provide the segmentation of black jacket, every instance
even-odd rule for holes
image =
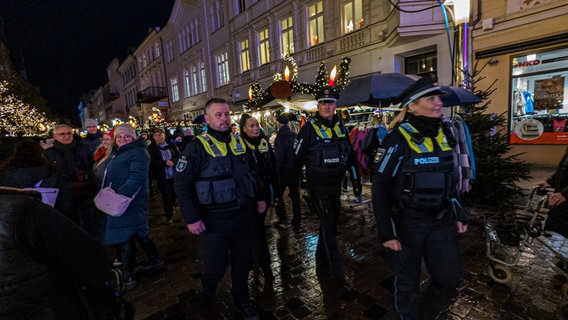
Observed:
[[[567,147],[566,152],[561,160],[559,165],[557,169],[553,175],[546,180],[548,184],[550,184],[557,192],[561,192],[564,197],[568,199],[568,149]]]
[[[275,153],[279,176],[281,181],[297,180],[297,175],[294,171],[294,167],[292,157],[293,148],[295,139],[297,135],[286,125],[281,127],[277,135],[274,143],[274,147]]]
[[[4,186],[16,188],[25,188],[32,187],[41,180],[40,187],[47,188],[58,188],[59,192],[57,196],[57,200],[55,204],[55,208],[67,216],[70,216],[73,200],[66,184],[66,180],[57,172],[45,166],[33,167],[7,168],[0,173],[0,186]]]
[[[169,149],[172,154],[172,161],[177,162],[178,157],[179,159],[180,152],[176,145],[172,143],[167,143],[166,147],[160,147],[154,142],[148,146],[148,151],[150,155],[151,159],[150,166],[150,178],[155,179],[165,179],[165,174],[166,160],[163,160],[161,152],[161,149]]]
[[[110,263],[107,258],[105,248],[56,210],[42,203],[37,192],[25,192],[15,189],[11,190],[0,188],[0,265],[0,318],[5,320],[16,319],[82,319],[86,317],[81,312],[79,296],[81,286],[85,286],[97,295],[105,292],[105,283],[109,277]]]

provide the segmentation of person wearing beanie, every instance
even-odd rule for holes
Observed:
[[[146,253],[148,261],[139,268],[148,270],[160,270],[164,268],[164,262],[160,259],[154,243],[150,238],[150,230],[148,222],[148,210],[149,198],[148,183],[150,156],[147,150],[146,142],[142,139],[137,139],[134,129],[128,124],[122,124],[114,128],[114,144],[109,155],[95,170],[101,188],[110,186],[117,193],[133,199],[123,215],[117,217],[106,215],[105,226],[102,239],[103,245],[120,247],[120,260],[122,264],[122,269],[127,289],[133,289],[138,284],[133,273],[134,265],[133,254],[134,246],[134,239],[136,238]]]
[[[288,195],[292,201],[292,207],[293,217],[291,223],[294,228],[299,228],[301,221],[300,186],[300,181],[294,173],[294,169],[292,159],[292,154],[296,133],[291,130],[289,124],[290,118],[296,116],[286,113],[282,113],[277,117],[278,127],[278,133],[275,138],[274,145],[276,159],[280,181],[280,193],[279,198],[283,200],[283,193],[288,187]],[[277,225],[281,228],[286,225],[287,219],[285,204],[282,200],[277,203],[276,208],[277,215],[279,219]]]
[[[188,144],[193,140],[194,140],[195,136],[194,131],[190,128],[186,128],[184,131],[182,141],[179,145],[178,147],[181,153],[183,151],[187,145]]]
[[[346,281],[342,259],[338,244],[338,237],[337,226],[340,213],[341,183],[348,171],[353,185],[353,193],[359,199],[361,195],[361,179],[358,175],[356,169],[357,160],[354,154],[348,131],[339,120],[335,113],[336,103],[340,95],[333,87],[325,87],[316,94],[317,106],[317,115],[300,129],[294,144],[293,163],[294,167],[293,174],[297,180],[302,179],[302,166],[306,166],[306,183],[310,208],[316,212],[320,220],[318,241],[316,252],[316,266],[319,271],[324,271],[331,277],[342,297],[348,298],[351,294],[351,289]]]
[[[444,306],[455,295],[463,274],[460,250],[458,244],[456,232],[462,233],[467,231],[467,217],[457,216],[451,209],[457,189],[457,172],[454,157],[455,140],[443,121],[442,114],[443,103],[440,97],[443,92],[430,76],[424,76],[408,88],[402,95],[402,109],[398,117],[393,120],[391,127],[375,157],[375,164],[372,174],[372,199],[377,226],[382,245],[385,250],[387,260],[395,276],[395,298],[396,310],[403,319],[434,319]],[[429,288],[420,296],[420,274],[423,260],[431,276]]]
[[[90,151],[91,155],[93,155],[100,144],[103,135],[99,129],[98,131],[97,122],[93,119],[85,119],[85,128],[87,132],[86,136],[81,141],[88,146]]]

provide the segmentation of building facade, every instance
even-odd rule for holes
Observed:
[[[501,2],[483,0],[471,1],[470,22],[463,45],[456,41],[451,6],[443,10],[439,1],[334,0],[176,0],[166,26],[150,29],[145,39],[117,69],[122,76],[122,90],[137,90],[136,101],[120,99],[126,113],[133,115],[143,124],[155,107],[169,120],[190,120],[203,113],[204,104],[210,97],[220,97],[229,100],[233,111],[241,111],[251,85],[256,81],[265,89],[271,84],[275,73],[282,73],[287,63],[281,58],[288,53],[299,65],[298,82],[314,83],[319,64],[323,61],[329,70],[344,57],[350,57],[350,77],[379,72],[396,72],[414,74],[435,71],[441,84],[455,84],[453,53],[460,44],[470,56],[482,64],[491,61],[485,72],[486,79],[477,85],[481,88],[489,85],[492,79],[498,79],[498,90],[491,96],[493,112],[512,115],[513,85],[521,88],[535,80],[545,82],[545,75],[529,80],[522,79],[522,69],[512,67],[514,61],[527,64],[522,55],[549,51],[544,60],[562,58],[567,29],[561,19],[568,9],[567,1],[513,1]],[[530,124],[519,127],[516,123],[525,118],[511,118],[510,129],[515,152],[526,152],[525,160],[535,163],[550,164],[558,162],[563,146],[562,134],[556,134],[557,143],[517,143],[514,133],[522,128],[535,129]],[[135,77],[130,77],[127,86],[124,78],[125,64],[136,65]],[[543,64],[526,77],[549,72]],[[555,155],[542,159],[537,154],[551,149]],[[549,76],[558,78],[563,76],[562,70]],[[557,61],[553,70],[562,69]],[[104,101],[105,109],[113,101]],[[475,63],[470,59],[469,68]],[[130,93],[120,92],[121,97]]]

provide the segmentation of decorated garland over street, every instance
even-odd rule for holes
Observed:
[[[304,82],[298,82],[298,68],[297,61],[287,53],[282,58],[287,64],[285,71],[282,73],[275,73],[273,77],[273,82],[268,89],[263,89],[256,80],[249,89],[249,100],[244,104],[245,110],[256,110],[271,100],[277,98],[283,99],[288,98],[294,93],[299,93],[308,94],[314,96],[324,87],[332,87],[338,91],[342,91],[349,82],[349,66],[351,59],[347,57],[342,58],[338,70],[334,67],[330,76],[327,72],[325,63],[322,61],[319,66],[316,78],[315,84],[311,84]],[[291,67],[291,75],[290,72],[289,66]]]

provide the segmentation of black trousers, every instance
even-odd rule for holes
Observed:
[[[177,198],[174,188],[174,183],[173,179],[157,179],[157,186],[162,196],[163,203],[165,215],[166,219],[170,220],[173,216],[173,209],[175,202]]]
[[[457,239],[455,224],[449,219],[436,220],[435,218],[403,218],[397,224],[397,230],[402,247],[401,251],[386,250],[387,260],[395,276],[395,306],[402,319],[428,319],[427,315],[429,310],[419,309],[418,304],[421,268],[423,259],[428,272],[431,276],[431,282],[426,294],[423,295],[421,305],[431,308],[450,299],[455,294],[463,275],[461,255]]]
[[[314,201],[315,208],[320,221],[319,228],[319,235],[316,252],[316,262],[319,266],[327,269],[333,279],[340,281],[344,281],[344,269],[342,260],[338,245],[337,236],[337,225],[340,212],[340,204],[341,186],[331,187],[321,187],[310,189],[310,196]]]
[[[203,262],[203,275],[202,279],[203,293],[206,299],[215,300],[218,283],[224,275],[229,264],[231,265],[231,272],[232,284],[231,291],[234,302],[238,305],[249,302],[248,278],[252,257],[252,253],[251,248],[253,245],[251,214],[251,206],[247,206],[237,211],[217,213],[206,213],[204,219],[207,230],[201,234],[201,251]]]
[[[292,180],[288,180],[282,177],[280,181],[280,186],[281,194],[278,195],[279,201],[276,207],[276,212],[278,217],[280,221],[286,221],[286,211],[283,196],[284,193],[287,187],[288,189],[288,196],[291,198],[292,202],[293,220],[299,222],[301,218],[300,188],[300,184],[298,179]]]

